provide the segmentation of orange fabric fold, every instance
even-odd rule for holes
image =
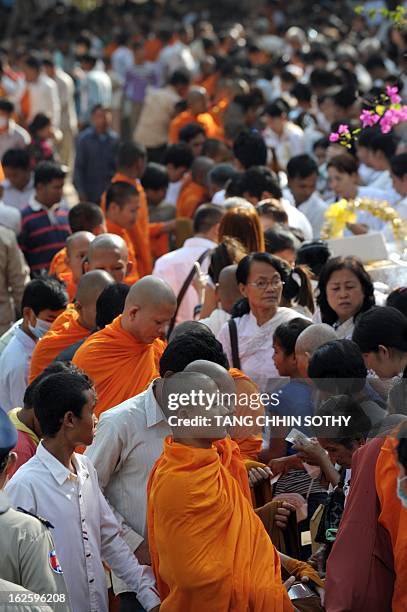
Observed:
[[[66,273],[62,273],[58,274],[59,279],[65,283],[68,296],[70,302],[73,302],[74,299],[76,294],[77,288],[77,284],[73,279],[72,271],[71,273],[70,271]]]
[[[172,144],[177,143],[179,139],[179,131],[185,126],[191,123],[197,123],[201,125],[205,131],[206,137],[208,138],[223,139],[223,134],[221,129],[217,124],[211,114],[207,112],[197,115],[192,114],[189,110],[187,110],[180,113],[171,121],[169,129],[169,143]]]
[[[154,261],[159,257],[165,254],[169,251],[169,237],[168,233],[163,231],[163,228],[165,224],[164,222],[155,222],[149,224],[149,228],[151,251],[152,257]]]
[[[252,503],[251,493],[249,484],[248,475],[245,465],[241,457],[239,445],[228,436],[225,439],[214,441],[214,445],[219,455],[222,464],[230,473],[238,483],[241,491],[245,498],[251,503]]]
[[[77,318],[71,318],[64,323],[56,330],[51,330],[46,333],[43,338],[38,341],[32,354],[29,377],[30,384],[58,355],[63,350],[73,344],[89,336],[90,331],[81,325]]]
[[[65,261],[67,253],[66,250],[66,246],[64,248],[57,252],[54,256],[51,262],[50,268],[48,274],[53,275],[60,277],[61,274],[65,274],[71,272]]]
[[[229,373],[235,381],[238,401],[236,408],[236,417],[250,416],[254,420],[256,416],[264,413],[264,408],[259,406],[256,411],[252,410],[245,400],[247,396],[258,396],[259,392],[258,388],[254,381],[240,370],[236,368],[230,368]],[[242,460],[252,460],[257,461],[262,445],[262,441],[261,428],[254,423],[253,426],[234,427],[230,433],[239,446]]]
[[[384,442],[377,459],[375,476],[376,488],[380,503],[381,511],[379,517],[379,523],[383,525],[389,533],[393,547],[395,578],[392,606],[392,612],[405,612],[407,608],[407,592],[406,588],[407,580],[407,510],[403,508],[397,494],[397,484],[398,470],[395,452],[397,441],[394,437],[388,437]]]
[[[189,181],[186,181],[179,195],[176,206],[176,218],[183,217],[192,218],[198,206],[207,200],[207,193],[205,188],[190,179]]]
[[[237,482],[221,462],[215,446],[208,449],[193,448],[174,442],[168,437],[164,444],[164,449],[151,474],[148,486],[148,535],[152,564],[161,598],[161,612],[190,611],[230,612],[286,612],[294,610],[281,581],[279,556],[261,522],[242,493]]]
[[[90,336],[74,355],[73,363],[85,371],[95,384],[98,397],[95,412],[97,417],[104,411],[144,391],[150,382],[159,375],[159,361],[166,345],[159,338],[150,344],[141,343],[132,335],[123,329],[121,323],[122,316],[120,315],[110,325]]]
[[[140,277],[151,274],[152,270],[152,261],[149,234],[149,220],[147,200],[143,187],[138,179],[134,179],[124,174],[117,172],[113,177],[111,182],[126,182],[135,186],[139,194],[139,208],[136,222],[132,229],[128,231],[129,236],[132,241],[136,255],[137,266],[137,270]],[[101,207],[105,213],[105,194],[102,194]]]

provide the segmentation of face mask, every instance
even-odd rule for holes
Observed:
[[[397,481],[397,495],[399,498],[403,507],[407,509],[407,495],[403,490],[402,483],[407,480],[407,476],[402,477],[404,478],[398,478]]]
[[[5,117],[0,117],[0,129],[4,129],[8,124],[8,119]]]
[[[42,320],[37,318],[35,326],[33,326],[29,324],[29,328],[32,334],[38,339],[42,338],[50,328],[51,326],[51,322],[45,321]]]

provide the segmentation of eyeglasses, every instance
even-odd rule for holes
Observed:
[[[248,283],[246,284],[256,288],[263,291],[266,290],[269,285],[273,288],[278,288],[284,285],[284,282],[280,279],[269,279],[265,280],[261,280],[253,282]]]

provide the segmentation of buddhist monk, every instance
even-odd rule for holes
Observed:
[[[98,416],[102,412],[142,392],[154,378],[159,375],[159,361],[165,347],[165,333],[176,307],[176,298],[170,287],[164,281],[148,275],[132,286],[126,299],[124,313],[102,330],[92,335],[75,354],[73,362],[87,373],[95,383],[98,399],[95,412]]]
[[[214,396],[220,391],[214,380],[205,374],[194,372],[181,372],[168,378],[163,388],[163,401],[167,407],[171,406],[173,436],[166,438],[163,452],[150,477],[148,488],[148,532],[152,565],[162,601],[160,612],[174,611],[211,610],[218,612],[238,611],[269,612],[287,612],[293,609],[281,580],[279,557],[260,520],[241,491],[238,482],[223,465],[213,442],[225,438],[227,433],[222,421],[229,411],[220,402],[212,408],[210,421],[206,427],[201,424],[203,418],[208,418],[208,396]],[[205,394],[200,402],[192,402],[194,395],[199,398],[200,393]],[[184,394],[188,401],[182,402],[175,400]],[[196,423],[190,424],[187,420],[196,418]]]
[[[92,242],[95,237],[92,233],[85,231],[81,231],[71,235],[67,238],[65,252],[66,252],[65,263],[69,271],[56,275],[65,282],[70,302],[72,303],[76,293],[78,283],[83,273],[83,262],[87,255],[90,243]]]
[[[235,414],[236,388],[235,382],[230,374],[220,365],[203,360],[197,360],[188,365],[184,370],[186,372],[198,372],[210,377],[216,384],[222,393],[223,405],[227,410],[230,415]],[[221,458],[222,465],[228,469],[238,482],[242,492],[249,501],[251,501],[251,496],[247,471],[240,455],[239,445],[228,436],[221,440],[215,441],[214,444]],[[227,428],[228,433],[231,428]]]
[[[107,233],[96,237],[89,247],[87,258],[84,264],[84,268],[85,272],[98,269],[104,270],[110,274],[116,282],[127,282],[127,277],[131,269],[131,265],[128,260],[128,250],[125,241],[119,236]]]
[[[105,218],[103,212],[99,206],[93,203],[83,202],[72,207],[69,212],[68,219],[72,234],[83,231],[91,233],[96,236],[106,232]],[[66,262],[66,248],[63,248],[55,255],[51,263],[49,274],[59,276],[70,271]]]
[[[171,121],[169,129],[169,144],[177,143],[179,139],[179,131],[186,125],[192,123],[198,123],[203,127],[207,138],[222,138],[223,135],[222,130],[208,111],[208,96],[206,90],[202,87],[196,86],[190,88],[187,98],[187,110],[180,113]]]
[[[176,217],[182,217],[193,218],[195,212],[199,205],[210,200],[208,193],[208,177],[210,170],[215,166],[214,162],[210,158],[201,156],[195,159],[191,167],[191,175],[190,180],[186,180],[179,195],[176,206]]]
[[[143,176],[145,170],[147,159],[147,153],[145,147],[139,143],[131,142],[124,142],[119,146],[117,162],[117,171],[111,180],[112,184],[118,182],[126,182],[134,186],[137,190],[139,194],[139,209],[136,222],[129,231],[130,238],[133,242],[137,260],[137,267],[140,277],[151,274],[152,268],[152,261],[149,236],[149,222],[147,201],[144,190],[139,179]],[[105,194],[101,202],[102,209],[105,210]]]
[[[114,282],[112,277],[107,272],[100,270],[95,270],[87,273],[81,277],[78,286],[74,306],[78,314],[77,318],[71,318],[56,330],[50,330],[37,344],[33,352],[31,361],[29,377],[29,382],[33,381],[57,356],[62,350],[71,345],[88,336],[95,327],[96,323],[96,303],[98,298],[105,288]]]

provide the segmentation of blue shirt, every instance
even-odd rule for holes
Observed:
[[[119,141],[118,135],[110,130],[103,134],[98,134],[92,126],[80,133],[77,140],[75,165],[74,170],[74,185],[80,195],[85,197],[87,201],[99,203],[102,195],[108,186],[116,170],[116,159]]]

